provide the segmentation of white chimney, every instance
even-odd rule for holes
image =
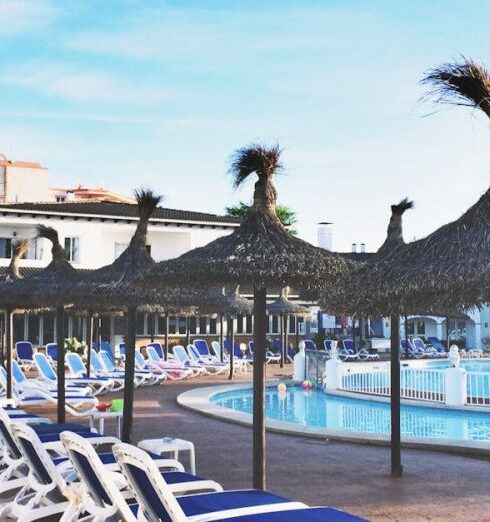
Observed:
[[[357,245],[356,243],[352,243],[351,250],[352,253],[356,253],[357,251]]]
[[[333,232],[332,227],[333,223],[326,222],[322,222],[318,224],[318,247],[331,251],[333,250]]]
[[[365,247],[365,243],[361,243],[360,247],[360,251],[361,253],[365,253],[366,249]]]

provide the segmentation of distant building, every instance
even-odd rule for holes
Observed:
[[[4,155],[0,154],[0,203],[9,202],[18,202],[47,201],[51,199],[51,193],[48,187],[48,170],[38,163],[8,160]]]
[[[138,221],[137,207],[134,199],[121,196],[103,188],[95,189],[79,187],[71,189],[49,188],[47,169],[36,163],[12,162],[0,156],[0,166],[2,167],[0,209],[0,275],[8,266],[16,240],[23,238],[31,239],[29,251],[20,263],[21,274],[30,275],[46,266],[51,260],[51,244],[45,239],[35,239],[37,225],[42,224],[56,228],[67,259],[78,269],[95,269],[113,262],[128,246]],[[208,213],[158,207],[149,222],[147,247],[155,261],[172,258],[230,233],[240,224],[240,219]],[[56,328],[54,315],[50,313],[30,315],[26,313],[14,316],[14,340],[28,339],[36,345],[41,345],[54,341]],[[115,344],[123,340],[124,320],[114,313],[101,318],[102,339]],[[219,321],[211,317],[192,317],[188,320],[192,336],[211,337],[219,334]],[[138,314],[137,335],[145,339],[152,333],[158,336],[163,334],[163,317],[157,320],[149,314]],[[65,330],[68,336],[86,339],[87,319],[82,316],[68,317]],[[184,317],[172,316],[169,323],[172,342],[185,343],[186,323]],[[244,342],[252,336],[252,316],[237,319],[237,334]],[[290,334],[305,334],[306,320],[295,321],[293,317],[290,323]],[[279,316],[270,317],[269,330],[273,336],[279,333]]]

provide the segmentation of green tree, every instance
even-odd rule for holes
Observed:
[[[277,204],[276,209],[276,214],[283,225],[287,227],[290,234],[296,236],[298,231],[290,227],[297,223],[297,219],[296,212],[284,205]],[[233,206],[224,208],[227,216],[235,217],[243,219],[249,215],[252,209],[252,204],[248,204],[242,201]]]

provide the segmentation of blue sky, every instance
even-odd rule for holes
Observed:
[[[457,217],[489,187],[490,137],[488,121],[466,109],[440,108],[418,102],[424,91],[418,83],[424,70],[463,54],[490,64],[489,2],[431,1],[260,1],[42,0],[0,0],[0,151],[14,159],[39,161],[50,169],[51,185],[102,185],[124,193],[145,184],[164,194],[166,206],[222,213],[227,204],[251,198],[252,183],[235,193],[225,172],[230,152],[252,141],[277,142],[284,148],[285,174],[277,179],[280,201],[298,211],[300,236],[315,243],[317,221],[334,221],[335,248],[348,251],[352,242],[365,242],[371,251],[383,241],[391,204],[406,196],[415,200],[416,208],[406,215],[406,238],[422,237],[444,223]]]

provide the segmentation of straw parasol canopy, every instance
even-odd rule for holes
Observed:
[[[281,294],[276,300],[271,303],[267,304],[267,310],[269,314],[274,315],[285,315],[301,317],[305,317],[310,315],[311,311],[307,308],[291,301],[288,299],[289,291],[289,287],[286,287],[281,290]]]
[[[53,228],[38,224],[37,231],[37,238],[47,238],[52,244],[52,260],[48,266],[40,272],[24,279],[17,279],[17,276],[12,276],[13,282],[0,284],[0,304],[8,306],[38,307],[63,305],[66,301],[66,294],[74,283],[79,279],[80,275],[65,258],[63,249],[60,244],[57,231]]]
[[[257,174],[252,212],[232,234],[218,239],[202,247],[192,250],[173,260],[159,263],[142,277],[141,284],[147,287],[162,285],[162,281],[185,286],[219,286],[223,284],[249,284],[261,288],[273,285],[283,287],[289,285],[306,290],[318,289],[322,280],[332,280],[349,266],[349,262],[337,255],[314,246],[289,234],[276,215],[277,192],[272,182],[272,177],[282,169],[280,159],[281,151],[278,146],[268,148],[261,145],[252,145],[238,150],[232,158],[230,172],[234,178],[234,185],[236,189],[253,174]]]
[[[78,305],[82,305],[96,310],[100,308],[117,308],[122,309],[130,304],[143,305],[159,305],[155,296],[141,292],[133,286],[133,281],[137,274],[152,266],[154,262],[146,246],[148,222],[152,214],[162,198],[154,194],[151,190],[142,189],[135,192],[138,207],[139,217],[138,225],[129,245],[119,257],[112,263],[85,275],[77,284],[73,286],[69,294],[71,300]]]
[[[208,292],[203,292],[199,308],[199,312],[208,314],[213,313],[218,313],[227,315],[229,328],[228,333],[230,337],[230,352],[229,379],[232,380],[234,373],[234,348],[236,328],[236,320],[238,315],[245,315],[252,314],[253,310],[253,302],[241,296],[239,292],[240,286],[235,284],[233,287],[227,290],[225,286],[220,289],[212,289]],[[221,347],[221,359],[223,363],[224,352],[223,347]]]
[[[309,309],[291,301],[287,297],[290,290],[288,286],[281,290],[281,295],[273,302],[267,305],[267,312],[271,315],[280,315],[280,321],[281,352],[280,367],[283,368],[286,357],[286,350],[288,342],[288,336],[290,316],[305,317],[311,314]]]
[[[201,292],[200,300],[197,304],[199,312],[204,314],[221,313],[229,315],[245,315],[253,313],[253,302],[241,296],[239,292],[240,286],[235,284],[232,288],[228,289],[224,286],[218,290],[215,289],[209,292]]]
[[[490,188],[481,196],[479,200],[458,219],[441,227],[428,236],[393,250],[371,268],[360,269],[354,279],[363,286],[359,300],[363,300],[366,311],[379,315],[388,313],[405,314],[417,313],[421,310],[436,314],[458,312],[488,302],[490,298],[490,235],[488,225],[490,217]],[[422,83],[430,86],[429,96],[435,98],[436,102],[478,108],[490,118],[490,74],[482,65],[464,58],[460,62],[443,65],[430,71],[424,76]]]
[[[400,251],[404,245],[402,225],[402,217],[405,211],[413,207],[413,203],[406,198],[399,203],[391,206],[391,216],[387,231],[387,237],[372,260],[353,272],[348,276],[340,277],[337,282],[330,290],[325,292],[320,300],[320,304],[327,310],[332,312],[352,315],[387,315],[391,313],[390,353],[391,361],[390,367],[391,377],[391,445],[392,449],[391,460],[391,473],[395,476],[401,476],[403,468],[401,461],[401,434],[400,411],[400,342],[399,337],[400,319],[398,314],[393,314],[385,300],[373,314],[372,305],[371,280],[379,265],[383,263],[384,259]],[[389,300],[389,289],[385,298]],[[386,309],[381,308],[386,305]]]
[[[149,288],[173,283],[178,286],[190,287],[194,286],[207,287],[235,284],[249,284],[254,286],[254,413],[253,417],[254,455],[254,485],[258,488],[265,488],[265,426],[264,422],[266,326],[266,286],[291,286],[308,291],[317,291],[323,282],[332,281],[341,273],[349,268],[349,262],[337,255],[318,248],[289,234],[276,215],[277,192],[273,184],[273,176],[282,169],[280,157],[281,151],[278,146],[269,147],[255,144],[238,150],[232,158],[230,169],[236,189],[253,174],[257,174],[252,211],[233,233],[184,254],[176,259],[159,263],[142,276],[139,283],[144,287]]]

